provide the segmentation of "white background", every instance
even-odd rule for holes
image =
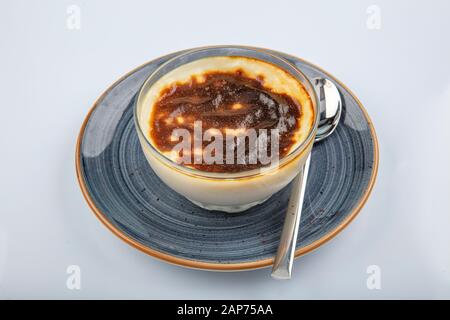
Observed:
[[[450,1],[280,1],[245,1],[241,0],[213,1],[34,1],[0,0],[0,86],[1,90],[0,147],[0,298],[172,298],[247,299],[361,298],[365,299],[394,298],[450,298],[450,95]],[[182,49],[209,44],[243,44],[266,47],[297,55],[323,67],[351,88],[363,102],[375,125],[380,143],[380,166],[376,186],[368,202],[354,222],[333,240],[316,251],[297,260],[292,281],[281,282],[270,279],[270,269],[237,273],[218,273],[190,270],[166,264],[135,250],[111,234],[93,215],[82,197],[75,177],[74,156],[76,139],[83,119],[96,98],[115,80],[138,65],[161,55]],[[66,268],[72,264],[81,266],[81,290],[68,290]],[[367,269],[371,264],[381,267],[381,290],[369,290],[366,285]],[[81,8],[81,30],[67,29],[67,7],[73,4]],[[369,5],[376,5],[381,11],[381,30],[367,28]]]

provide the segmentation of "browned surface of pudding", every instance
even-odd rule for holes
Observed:
[[[294,135],[298,128],[301,114],[301,107],[297,101],[285,94],[276,93],[264,86],[264,81],[262,77],[255,79],[247,77],[239,70],[235,72],[228,72],[216,71],[203,74],[202,81],[198,81],[196,77],[191,77],[190,82],[173,84],[161,92],[159,98],[153,107],[150,119],[150,135],[155,147],[162,152],[170,152],[181,140],[173,141],[172,134],[173,130],[182,128],[187,129],[194,138],[194,122],[200,120],[202,124],[202,133],[211,128],[220,130],[224,137],[223,152],[225,153],[225,138],[227,129],[257,129],[268,129],[268,134],[270,138],[270,129],[279,129],[279,159],[283,158],[295,143]],[[211,172],[223,172],[232,173],[255,169],[264,166],[258,159],[257,164],[240,164],[236,161],[232,164],[225,164],[226,155],[223,154],[224,164],[194,164],[193,156],[194,152],[194,145],[192,142],[191,157],[191,163],[185,165],[199,170]],[[267,141],[268,154],[270,155],[271,142]],[[211,141],[203,141],[204,149]],[[245,155],[248,159],[248,147]],[[238,154],[235,149],[234,156]]]

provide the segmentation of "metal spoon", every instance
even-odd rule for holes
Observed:
[[[294,257],[301,214],[310,162],[310,155],[309,155],[302,169],[292,183],[292,187],[285,219],[277,254],[275,258],[271,276],[277,279],[290,279]],[[331,135],[337,126],[341,116],[342,104],[340,94],[336,86],[330,80],[322,78],[317,78],[312,80],[319,99],[319,104],[320,120],[318,126],[315,142],[321,141]]]

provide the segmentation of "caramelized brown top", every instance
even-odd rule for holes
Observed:
[[[268,136],[270,136],[270,129],[279,129],[279,155],[280,159],[288,153],[295,142],[294,135],[298,127],[298,120],[301,115],[301,107],[298,102],[287,95],[276,93],[265,87],[263,78],[253,79],[245,76],[243,72],[222,72],[216,71],[204,74],[202,81],[198,81],[196,77],[192,77],[188,83],[174,84],[160,93],[160,97],[154,105],[150,119],[150,135],[155,147],[163,153],[170,152],[182,140],[174,139],[172,135],[174,129],[187,129],[194,138],[194,121],[202,121],[202,132],[212,128],[219,130],[223,135],[223,154],[224,164],[217,164],[194,164],[194,143],[192,143],[190,163],[186,165],[202,171],[234,173],[254,169],[264,165],[259,161],[251,165],[248,160],[248,141],[246,151],[246,164],[239,164],[237,160],[232,164],[225,164],[226,155],[225,136],[234,129],[244,130],[251,129],[268,129]],[[271,142],[269,138],[266,146],[270,156]],[[211,142],[205,140],[202,144],[204,149]],[[236,148],[233,157],[238,157]]]

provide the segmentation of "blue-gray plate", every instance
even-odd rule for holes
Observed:
[[[177,52],[159,58],[140,66],[117,81],[97,100],[84,121],[78,139],[76,157],[76,166],[78,178],[83,194],[94,213],[112,232],[137,249],[165,261],[187,267],[212,270],[247,270],[271,265],[278,246],[289,194],[289,186],[277,193],[264,203],[239,214],[232,214],[205,210],[193,204],[166,186],[153,172],[144,157],[135,131],[133,119],[133,100],[141,85],[148,75]],[[314,145],[298,239],[296,246],[297,257],[318,247],[339,233],[358,213],[366,201],[374,184],[378,166],[378,149],[375,131],[367,113],[356,97],[340,82],[331,75],[304,60],[278,52],[310,77],[327,77],[336,84],[343,98],[343,111],[341,122],[333,135],[324,141]]]

